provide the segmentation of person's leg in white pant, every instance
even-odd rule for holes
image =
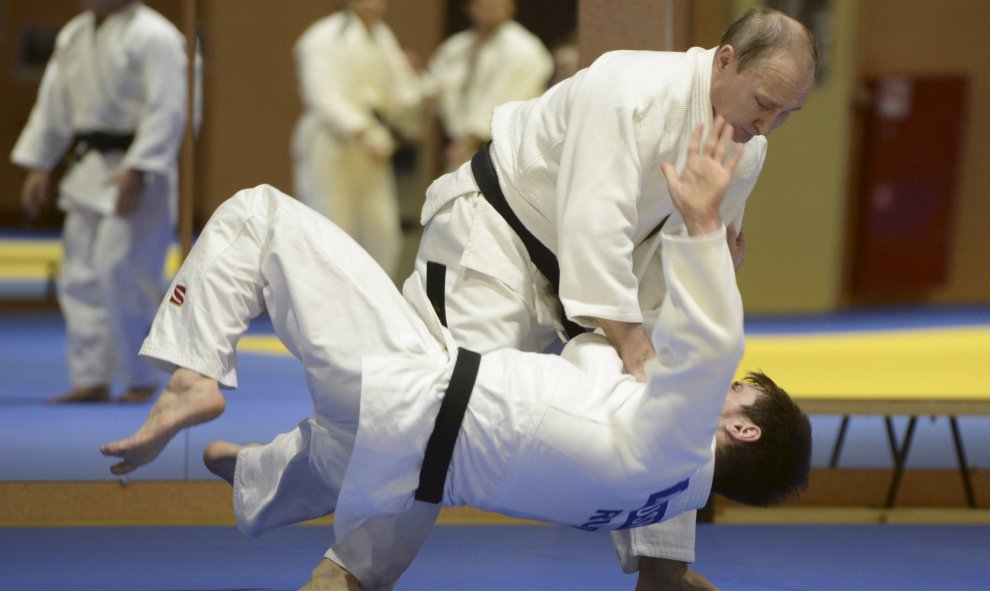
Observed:
[[[349,451],[341,431],[353,433],[359,412],[362,355],[395,352],[424,355],[447,355],[444,347],[411,310],[385,274],[349,237],[321,216],[268,186],[241,192],[218,209],[176,277],[141,353],[166,369],[189,368],[228,387],[236,387],[236,342],[265,302],[280,340],[303,362],[318,424],[334,432],[328,439],[340,445],[341,468],[312,474],[313,464],[306,459],[313,434],[299,430],[268,447],[294,450],[267,465],[291,468],[290,480],[323,483],[317,494],[336,495]],[[388,520],[372,521],[351,539],[338,541],[330,554],[369,589],[380,588],[378,580],[384,576],[390,586],[411,560],[436,516],[437,508],[431,505]],[[104,447],[104,453],[122,457],[130,469],[152,459],[177,430],[161,433],[152,431]],[[271,524],[300,516],[296,502],[286,514],[265,506],[275,499],[284,500],[276,477],[267,488],[276,494],[242,499],[240,513],[266,516]],[[240,451],[237,472],[248,471],[253,462],[265,464],[264,449],[246,448]],[[324,498],[304,511],[321,513],[331,509],[335,498]],[[288,498],[310,500],[287,490]]]
[[[83,209],[70,209],[66,215],[62,237],[63,254],[58,284],[58,296],[61,309],[66,322],[68,341],[67,350],[69,373],[73,391],[81,389],[102,388],[106,400],[112,383],[116,363],[112,335],[107,316],[107,311],[98,281],[94,260],[94,247],[102,216],[95,212]]]
[[[145,190],[136,209],[124,217],[114,215],[102,216],[93,247],[94,268],[109,326],[112,332],[119,379],[126,390],[121,399],[125,401],[140,401],[149,399],[157,389],[159,374],[157,370],[139,358],[138,351],[149,329],[162,296],[162,271],[171,236],[171,226],[168,195],[163,182],[159,182]]]
[[[447,325],[459,345],[483,353],[502,348],[511,348],[540,353],[558,336],[553,328],[539,323],[537,317],[533,275],[537,273],[517,238],[510,236],[496,236],[488,231],[492,216],[498,216],[481,194],[456,198],[432,217],[424,229],[417,256],[414,274],[406,281],[418,281],[429,291],[429,263],[443,265],[445,299],[444,306]],[[488,261],[465,265],[466,254],[473,247],[489,250],[484,256],[490,257],[491,267],[485,268]],[[524,278],[517,281],[499,278],[500,267],[511,267],[510,276]]]

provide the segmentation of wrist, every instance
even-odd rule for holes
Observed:
[[[723,224],[720,216],[717,210],[701,212],[696,215],[684,215],[684,224],[689,236],[699,236],[717,232],[721,229]]]

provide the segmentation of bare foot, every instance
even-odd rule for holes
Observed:
[[[357,579],[342,567],[329,559],[323,558],[312,573],[309,581],[298,591],[361,591],[362,587]]]
[[[101,452],[107,456],[116,456],[123,460],[111,467],[113,474],[126,474],[154,459],[181,429],[212,420],[224,411],[226,402],[216,381],[184,368],[178,368],[172,375],[166,387],[149,412],[147,419],[133,436],[101,446]]]
[[[244,446],[235,443],[224,441],[213,441],[205,449],[203,455],[203,461],[209,471],[232,484],[236,466],[237,454]]]

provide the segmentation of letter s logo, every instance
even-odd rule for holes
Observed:
[[[177,284],[173,291],[169,301],[169,303],[178,306],[182,306],[185,300],[186,287],[183,285]]]

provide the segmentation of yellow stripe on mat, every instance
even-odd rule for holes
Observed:
[[[48,279],[50,264],[59,265],[62,257],[62,244],[57,240],[32,240],[6,239],[0,241],[0,281],[35,281]],[[173,277],[181,265],[182,260],[180,248],[177,244],[173,244],[167,254],[165,269],[166,277]]]
[[[747,350],[740,367],[740,374],[752,370],[761,370],[796,397],[822,395],[839,398],[866,396],[926,399],[941,396],[978,400],[990,399],[990,326],[844,333],[784,335],[758,335],[747,338]]]
[[[751,370],[762,370],[795,397],[825,395],[836,397],[885,396],[926,399],[941,395],[978,400],[990,398],[990,327],[959,327],[875,332],[757,335],[747,338],[747,350],[740,367],[740,375]],[[248,335],[240,340],[239,351],[278,355],[290,355],[284,345],[274,336]]]

